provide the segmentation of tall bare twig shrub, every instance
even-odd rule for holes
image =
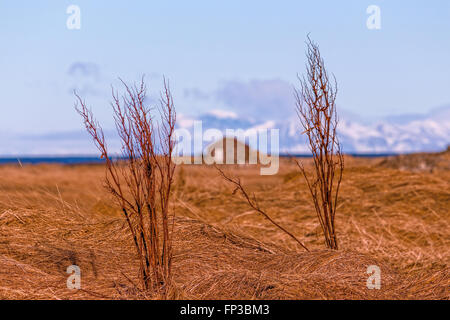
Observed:
[[[120,97],[113,88],[112,93],[113,98],[112,105],[117,132],[121,140],[122,152],[120,159],[115,159],[108,150],[103,130],[84,101],[79,95],[75,93],[77,100],[76,109],[82,117],[87,130],[92,137],[106,163],[106,188],[117,200],[132,236],[140,266],[140,279],[144,290],[151,290],[163,295],[171,288],[172,242],[173,219],[174,215],[169,209],[171,190],[175,168],[175,164],[172,160],[172,153],[174,146],[174,130],[176,118],[176,114],[170,89],[168,83],[164,79],[164,88],[161,94],[160,105],[156,108],[145,107],[146,89],[143,77],[140,84],[131,86],[122,81],[125,93]]]
[[[300,88],[295,90],[296,104],[296,110],[300,121],[308,140],[314,163],[313,176],[308,175],[303,164],[296,161],[306,181],[311,194],[317,216],[324,234],[326,246],[332,249],[338,249],[335,227],[335,218],[339,189],[342,179],[344,163],[341,147],[336,131],[338,122],[336,107],[337,82],[333,74],[331,79],[326,69],[317,44],[308,37],[306,55],[307,59],[306,68],[306,75],[299,77],[300,83]]]

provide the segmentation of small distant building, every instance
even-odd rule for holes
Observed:
[[[252,149],[245,143],[241,141],[234,137],[226,137],[209,145],[206,149],[206,154],[204,155],[204,159],[205,163],[210,164],[214,163],[221,164],[258,164],[258,151]]]

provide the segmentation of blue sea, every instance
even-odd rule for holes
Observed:
[[[7,156],[5,157],[0,157],[0,165],[5,164],[65,164],[69,165],[82,164],[99,164],[105,161],[99,157],[91,156]],[[357,157],[369,157],[367,158],[382,157],[393,156],[397,154],[350,154],[349,155]],[[310,155],[304,154],[293,154],[289,155],[283,154],[279,157],[310,157]]]
[[[102,163],[105,161],[99,157],[91,156],[26,156],[22,157],[19,156],[15,157],[0,157],[0,164],[35,164],[71,164],[69,165],[78,164],[91,164]]]

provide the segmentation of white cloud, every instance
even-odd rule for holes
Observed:
[[[238,117],[237,113],[236,113],[232,111],[216,109],[209,111],[208,114],[212,115],[220,119],[237,119]]]

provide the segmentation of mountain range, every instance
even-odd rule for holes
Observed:
[[[348,113],[341,113],[338,128],[338,132],[344,152],[361,154],[431,152],[444,150],[450,143],[450,105],[433,109],[427,114],[408,114],[388,117],[372,121],[366,121]],[[300,123],[296,117],[289,118],[282,120],[259,120],[244,118],[233,112],[221,110],[213,110],[197,117],[178,115],[178,127],[191,130],[195,120],[202,121],[203,131],[209,128],[216,128],[225,133],[225,129],[279,129],[280,153],[304,154],[309,152],[305,135],[301,134]],[[89,136],[83,130],[77,131],[60,132],[36,135],[26,135],[3,133],[0,145],[0,155],[57,155],[98,154]],[[113,130],[105,130],[111,150],[116,152],[120,151],[120,143]]]
[[[427,114],[408,114],[388,117],[369,122],[348,113],[343,113],[339,120],[338,133],[344,152],[349,153],[367,154],[388,153],[431,152],[444,150],[450,143],[450,105],[438,108],[433,109]],[[245,130],[263,128],[274,129],[278,128],[280,136],[280,152],[285,153],[303,154],[309,152],[306,136],[301,134],[302,130],[299,120],[295,117],[276,121],[259,121],[241,118],[235,113],[216,110],[196,118],[182,118],[181,127],[190,128],[194,120],[201,120],[203,124],[203,130],[210,128],[216,128],[220,130],[241,128]]]

